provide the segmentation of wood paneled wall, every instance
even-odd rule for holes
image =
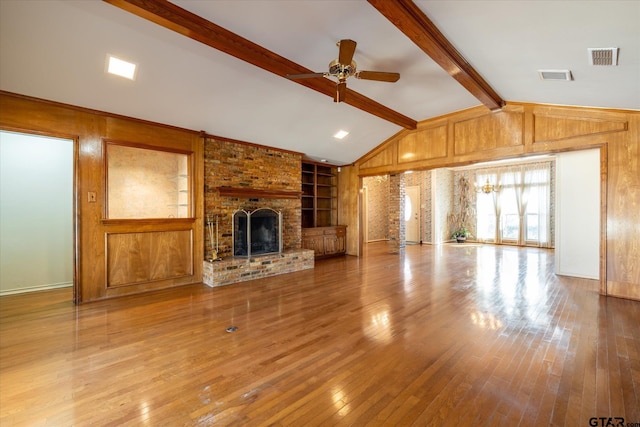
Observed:
[[[106,242],[107,287],[110,288],[173,278],[188,276],[193,274],[193,261],[191,244],[192,238],[191,230],[182,230],[182,231],[118,233],[107,233]]]
[[[149,290],[202,282],[203,237],[203,142],[198,133],[109,114],[30,98],[0,91],[0,129],[68,138],[75,141],[74,240],[75,244],[75,299],[78,303]],[[106,220],[105,162],[103,156],[105,140],[113,140],[190,153],[193,184],[192,218],[140,220]],[[89,200],[89,192],[98,196],[94,203]]]
[[[640,300],[640,111],[551,106],[534,104],[508,103],[501,111],[492,113],[483,106],[421,122],[416,130],[400,132],[357,161],[352,168],[357,176],[370,176],[414,170],[432,169],[500,159],[600,147],[602,155],[603,199],[607,201],[603,206],[602,270],[607,274],[603,278],[602,294]],[[342,222],[352,227],[358,223],[358,214],[345,210]],[[360,188],[351,188],[349,192],[357,192]]]
[[[343,225],[347,225],[347,231],[346,254],[351,255],[359,256],[360,252],[362,236],[360,232],[358,216],[361,210],[362,196],[360,189],[362,185],[361,180],[357,174],[357,168],[351,166],[341,167],[341,171],[338,174],[338,224]]]

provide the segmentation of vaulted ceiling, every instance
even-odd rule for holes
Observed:
[[[382,0],[356,1],[220,0],[212,1],[110,0],[102,1],[34,0],[28,1],[0,0],[0,90],[12,92],[197,130],[224,137],[300,152],[314,159],[339,164],[351,163],[402,129],[415,127],[416,122],[479,105],[495,110],[508,101],[640,110],[640,1],[484,1],[438,1]],[[394,83],[348,78],[345,102],[334,103],[335,79],[326,77],[300,80],[285,79],[286,74],[327,71],[330,62],[338,57],[337,42],[344,38],[358,42],[354,57],[359,70],[398,72],[401,79]],[[104,73],[107,54],[138,64],[136,79],[132,81]],[[619,48],[618,66],[590,65],[588,48]],[[537,73],[541,70],[571,70],[572,81],[542,81]],[[342,141],[332,137],[340,128],[350,132]]]

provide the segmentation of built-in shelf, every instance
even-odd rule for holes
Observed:
[[[185,217],[189,216],[190,196],[190,190],[188,189],[189,183],[189,175],[186,173],[179,173],[176,175],[168,178],[171,182],[175,183],[175,189],[169,192],[169,194],[175,195],[175,202],[167,205],[170,208],[175,209],[174,217]],[[186,169],[186,162],[184,166]]]
[[[309,162],[302,162],[302,228],[324,227],[337,225],[337,168],[331,165]]]

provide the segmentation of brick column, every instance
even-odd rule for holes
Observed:
[[[405,178],[404,174],[397,174],[389,176],[389,248],[391,253],[395,253],[404,254],[406,244],[405,235],[405,223],[404,219],[405,203]]]

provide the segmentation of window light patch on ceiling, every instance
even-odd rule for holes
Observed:
[[[570,70],[538,70],[539,77],[543,80],[555,80],[568,81],[573,80],[572,75]]]
[[[107,55],[107,72],[111,74],[117,75],[131,80],[134,80],[137,68],[136,64],[131,63],[120,59],[110,55]]]
[[[618,52],[619,48],[615,47],[609,48],[588,48],[589,57],[589,61],[590,65],[618,66]]]
[[[346,137],[349,133],[348,131],[343,130],[339,130],[336,134],[332,135],[337,139],[342,139]]]

